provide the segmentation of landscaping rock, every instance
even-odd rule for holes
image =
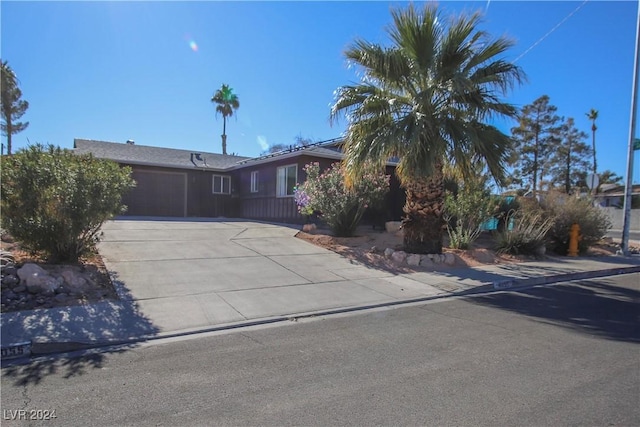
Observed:
[[[2,295],[5,298],[9,300],[14,300],[18,298],[18,295],[14,292],[10,290],[3,292]]]
[[[401,222],[399,221],[390,221],[385,223],[385,230],[389,233],[395,233],[401,230]]]
[[[444,263],[447,265],[451,266],[455,264],[456,260],[455,255],[452,253],[447,253],[445,254],[444,255]]]
[[[2,279],[2,284],[8,287],[12,287],[20,282],[19,278],[15,275],[5,275]]]
[[[39,285],[32,284],[30,285],[26,285],[27,291],[32,294],[37,294],[41,292],[41,289]]]
[[[546,253],[546,246],[544,245],[542,245],[535,249],[535,255],[538,257],[544,257]]]
[[[31,263],[27,263],[16,272],[21,280],[26,281],[28,277],[39,276],[48,276],[48,272],[39,266]]]
[[[48,295],[53,295],[58,287],[62,286],[63,280],[61,277],[57,278],[48,275],[44,276],[35,275],[27,277],[26,282],[27,289],[30,293],[34,294],[39,293],[44,293]]]
[[[87,281],[80,273],[70,269],[65,269],[61,274],[62,277],[67,285],[72,288],[82,288],[87,285]]]
[[[64,293],[59,293],[61,294],[57,294],[54,298],[57,302],[63,302],[67,300],[68,296],[68,295]]]
[[[26,291],[27,290],[26,286],[22,285],[20,285],[15,287],[11,290],[16,293],[22,293]]]
[[[303,227],[303,231],[306,232],[311,232],[316,230],[317,228],[316,224],[304,224]]]
[[[108,291],[104,289],[98,289],[93,292],[94,297],[98,299],[105,297],[108,293]]]
[[[399,264],[401,264],[405,261],[407,257],[407,253],[403,251],[396,251],[391,255],[391,259],[395,262]]]
[[[420,266],[430,267],[433,266],[433,262],[431,258],[427,255],[420,255]]]
[[[392,257],[392,256],[395,251],[394,249],[390,248],[386,248],[384,252],[384,257],[388,259]]]
[[[2,270],[3,275],[8,276],[17,276],[17,267],[16,269],[15,265],[6,265]]]
[[[421,257],[419,254],[411,254],[407,256],[406,261],[408,265],[413,266],[418,266],[420,265]]]
[[[45,288],[44,290],[43,288],[40,294],[48,297],[52,297],[56,294],[54,289]]]

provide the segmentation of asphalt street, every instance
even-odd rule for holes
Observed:
[[[233,331],[217,335],[150,343],[133,348],[72,358],[58,358],[2,368],[2,425],[118,425],[309,425],[624,426],[640,425],[640,273],[601,279],[431,302],[412,306],[306,320],[285,325]],[[56,418],[48,421],[11,420],[22,417],[41,418],[54,410]]]

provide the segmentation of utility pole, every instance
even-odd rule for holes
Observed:
[[[629,136],[627,174],[625,187],[624,210],[624,222],[621,243],[622,252],[624,256],[629,256],[629,238],[631,214],[632,194],[632,183],[635,139],[636,131],[636,126],[638,99],[639,61],[640,31],[640,0],[638,2],[635,52],[632,88],[632,97],[631,116]]]

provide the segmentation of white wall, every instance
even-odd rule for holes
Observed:
[[[624,221],[624,213],[623,209],[616,208],[612,207],[605,207],[607,208],[602,208],[608,215],[612,223],[612,230],[622,230]],[[640,209],[631,209],[631,215],[630,230],[633,231],[640,232]]]

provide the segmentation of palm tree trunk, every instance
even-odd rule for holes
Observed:
[[[406,197],[406,202],[403,210],[406,215],[401,223],[404,231],[404,250],[411,253],[442,253],[444,224],[443,216],[444,202],[444,192],[442,164],[438,164],[436,168],[437,172],[429,178],[415,179],[405,185]]]
[[[8,119],[7,121],[7,153],[9,156],[12,155],[12,132],[13,134],[12,124]]]
[[[597,172],[596,150],[596,130],[595,123],[592,127],[592,139],[593,159],[593,174],[595,175]]]
[[[593,175],[595,176],[597,172],[596,150],[596,131],[597,129],[595,125],[595,119],[592,126],[592,138],[593,160]],[[598,186],[594,186],[593,190],[592,188],[593,195],[596,195],[598,191]]]
[[[225,155],[227,154],[226,149],[226,118],[223,114],[223,134],[221,135],[222,139],[222,154]]]

